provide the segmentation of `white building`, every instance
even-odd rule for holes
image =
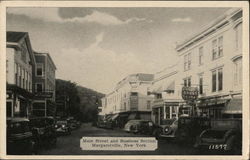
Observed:
[[[177,85],[178,89],[180,92],[183,86],[199,87],[199,98],[197,102],[197,106],[200,112],[201,113],[212,118],[233,117],[241,117],[242,113],[242,9],[234,9],[227,12],[204,28],[194,36],[181,43],[177,46],[176,50],[180,59]]]
[[[130,119],[150,119],[151,109],[151,102],[153,98],[154,97],[148,96],[148,87],[150,87],[154,77],[153,76],[152,74],[147,74],[139,73],[137,74],[133,74],[128,76],[119,82],[117,84],[114,90],[103,98],[102,99],[102,112],[101,114],[109,115],[113,115],[114,119],[116,118],[121,121],[122,125],[126,121]]]
[[[30,112],[32,105],[33,92],[32,81],[34,74],[35,62],[34,53],[33,53],[28,33],[24,32],[7,32],[6,65],[6,69],[7,91],[7,98],[6,102],[7,110],[7,117],[28,117],[31,112]]]

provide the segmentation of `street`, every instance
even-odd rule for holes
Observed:
[[[90,137],[102,137],[100,136],[107,137],[145,137],[144,135],[140,135],[131,133],[127,133],[121,130],[114,130],[98,128],[95,127],[90,124],[82,124],[80,128],[76,130],[72,131],[71,135],[60,136],[58,137],[56,147],[41,150],[38,155],[197,155],[197,151],[190,145],[177,144],[169,140],[163,139],[165,140],[158,140],[158,147],[159,148],[154,151],[85,151],[81,150],[80,145],[80,140],[83,136]]]

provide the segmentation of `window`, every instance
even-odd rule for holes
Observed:
[[[213,40],[212,43],[212,58],[213,60],[217,58],[217,40]]]
[[[223,71],[221,67],[220,69],[219,69],[212,71],[212,92],[220,91],[223,90]]]
[[[184,81],[184,86],[187,87],[191,87],[191,77],[187,77],[189,78],[185,78]]]
[[[223,55],[223,37],[222,36],[218,38],[218,57],[224,56]]]
[[[212,41],[212,60],[214,60],[223,56],[223,36],[220,36],[219,38]]]
[[[36,83],[36,92],[42,92],[43,90],[43,84],[41,83]]]
[[[192,69],[191,68],[191,53],[189,53],[185,55],[184,58],[184,71]]]
[[[201,74],[199,77],[199,93],[202,94],[203,94],[203,76]]]
[[[218,89],[220,92],[223,88],[223,73],[222,69],[219,69],[218,72]]]
[[[41,64],[38,63],[36,69],[36,75],[39,76],[43,76],[43,64],[39,63]]]
[[[239,58],[235,60],[234,63],[234,85],[237,86],[242,84],[242,58]]]
[[[21,87],[22,86],[22,82],[21,78],[22,72],[20,65],[18,68],[19,77],[19,81],[18,79],[19,83],[18,86]]]
[[[131,96],[138,96],[138,93],[136,92],[131,92]]]
[[[124,109],[126,112],[126,102],[124,102]]]
[[[216,71],[213,71],[212,74],[212,92],[215,92],[216,90],[216,78],[217,80],[216,75]]]
[[[15,83],[17,86],[19,82],[18,81],[18,65],[19,64],[15,63]]]
[[[235,39],[236,43],[235,44],[235,49],[237,50],[241,48],[242,44],[242,23],[239,23],[235,28]]]
[[[203,47],[200,47],[199,50],[199,65],[202,65],[203,63]]]
[[[150,109],[151,107],[151,101],[147,101],[147,109]]]
[[[23,89],[25,89],[26,85],[25,87],[25,74],[26,72],[23,68],[22,75],[22,81],[23,87],[22,85]]]

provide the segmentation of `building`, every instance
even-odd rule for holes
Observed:
[[[35,90],[35,98],[33,103],[32,114],[35,116],[54,116],[56,110],[55,97],[55,89],[56,91],[55,85],[56,87],[55,80],[55,75],[56,67],[52,59],[48,53],[42,53],[34,52],[36,63],[35,74],[33,82],[33,87]]]
[[[178,83],[183,85],[176,85],[181,92],[183,86],[199,88],[199,96],[196,102],[197,114],[216,119],[217,118],[240,118],[242,115],[242,9],[234,9],[230,10],[220,17],[219,17],[212,22],[195,35],[181,43],[177,46],[176,50],[180,60],[179,66]]]
[[[150,96],[148,96],[148,87],[150,87],[154,77],[153,74],[147,74],[139,73],[137,74],[132,74],[128,76],[119,82],[117,84],[114,90],[103,98],[102,99],[102,114],[108,115],[112,115],[112,119],[117,119],[119,125],[123,126],[128,120],[133,119],[151,119],[151,102],[153,98]]]
[[[161,125],[162,125],[163,121],[166,119],[178,118],[180,114],[185,114],[189,114],[187,109],[187,113],[185,111],[182,107],[185,103],[181,96],[181,92],[178,89],[177,85],[178,71],[178,65],[176,64],[161,71],[156,73],[154,76],[154,80],[152,83],[152,85],[149,90],[151,95],[155,98],[152,102],[152,119],[156,124]]]
[[[35,70],[34,69],[36,64],[34,55],[30,41],[29,36],[27,32],[17,32],[7,31],[6,50],[6,70],[7,92],[6,106],[7,108],[7,117],[29,117],[31,113],[32,102],[34,89],[32,86],[33,79]]]

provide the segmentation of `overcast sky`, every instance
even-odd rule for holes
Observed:
[[[191,35],[217,17],[225,12],[230,8],[7,8],[7,31],[24,31],[29,33],[33,50],[40,52],[49,52],[57,67],[56,77],[78,83],[78,84],[95,90],[104,93],[108,93],[114,88],[116,83],[128,75],[135,73],[154,73],[176,63],[178,59],[174,49],[176,42],[182,41]]]

